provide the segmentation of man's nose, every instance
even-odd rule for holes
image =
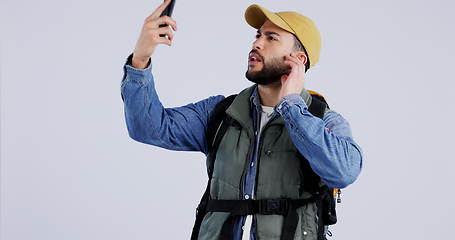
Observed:
[[[253,43],[253,49],[262,49],[263,47],[263,40],[260,38],[256,39]]]

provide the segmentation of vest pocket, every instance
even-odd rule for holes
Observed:
[[[317,240],[317,225],[316,206],[313,202],[306,205],[296,209],[299,218],[298,223],[295,230],[294,240]],[[284,220],[284,217],[280,215],[266,215],[256,214],[257,225],[256,228],[256,233],[259,239],[268,239],[279,240],[281,236],[282,229]]]
[[[208,240],[219,239],[221,229],[226,219],[229,217],[230,213],[220,212],[208,212],[204,217],[203,221],[202,222],[199,234],[198,240]]]
[[[297,209],[297,212],[299,216],[299,220],[300,234],[301,238],[299,239],[308,240],[317,240],[317,227],[318,229],[317,220],[317,208],[315,203],[310,203]]]
[[[280,198],[284,196],[291,198],[299,198],[300,196],[301,175],[300,166],[300,161],[297,157],[295,149],[277,149],[272,148],[268,149],[267,148],[262,151],[258,165],[259,171],[257,187],[257,196],[265,198]]]

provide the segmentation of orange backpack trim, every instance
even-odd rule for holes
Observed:
[[[311,90],[306,90],[312,95],[316,95],[321,97],[327,102],[328,102],[326,98],[321,94],[315,91]]]

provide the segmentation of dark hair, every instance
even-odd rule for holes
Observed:
[[[305,73],[310,67],[310,60],[308,56],[307,52],[304,46],[303,45],[293,33],[294,41],[294,50],[299,51],[303,51],[305,54],[307,58],[307,60],[305,64]]]

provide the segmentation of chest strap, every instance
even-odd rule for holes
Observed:
[[[314,196],[306,199],[272,199],[250,200],[219,200],[209,199],[207,206],[207,212],[228,212],[231,214],[224,223],[221,230],[220,237],[221,240],[233,240],[233,230],[236,216],[257,214],[270,215],[280,215],[284,216],[283,228],[282,229],[281,240],[293,240],[298,222],[298,215],[296,209],[316,200]]]

